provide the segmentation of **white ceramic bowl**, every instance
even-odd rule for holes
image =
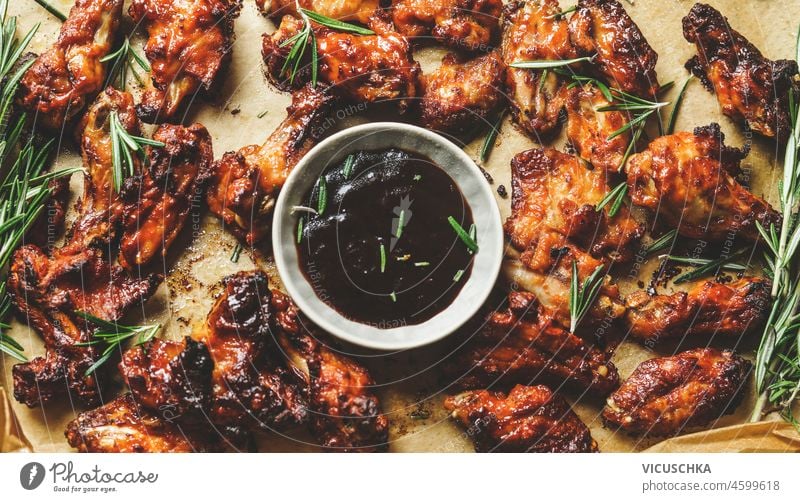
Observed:
[[[488,297],[500,271],[504,244],[501,217],[492,189],[473,160],[454,144],[435,133],[416,126],[391,122],[382,122],[355,126],[335,134],[323,141],[307,153],[291,173],[282,189],[275,208],[272,235],[274,255],[279,273],[287,291],[301,309],[312,321],[331,334],[354,344],[380,350],[402,350],[429,344],[452,333],[474,315]],[[419,324],[384,329],[356,322],[346,318],[319,299],[300,268],[296,237],[297,216],[292,214],[292,206],[303,205],[306,195],[326,168],[338,164],[351,153],[363,150],[380,150],[397,148],[426,156],[448,173],[455,182],[471,208],[480,247],[474,258],[472,272],[453,302],[444,310],[428,320]]]

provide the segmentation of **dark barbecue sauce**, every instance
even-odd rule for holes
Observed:
[[[473,215],[455,183],[447,173],[423,156],[396,149],[356,153],[328,169],[306,196],[307,206],[316,210],[323,209],[320,215],[296,207],[300,262],[307,279],[320,299],[346,317],[357,322],[390,328],[424,322],[443,310],[453,301],[470,275],[473,255],[448,220],[451,215],[466,232],[474,236]]]

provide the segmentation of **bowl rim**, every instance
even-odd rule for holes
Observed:
[[[431,344],[453,333],[475,315],[488,298],[499,276],[504,252],[504,235],[500,211],[492,189],[478,166],[461,148],[439,134],[417,126],[396,122],[375,122],[349,127],[330,136],[308,151],[290,173],[280,192],[273,214],[272,247],[277,271],[288,294],[309,319],[331,335],[358,346],[381,350],[404,350]],[[429,157],[440,155],[452,156],[457,162],[446,165],[436,162],[455,182],[472,212],[479,234],[480,250],[473,261],[473,270],[457,295],[447,307],[428,320],[417,324],[383,328],[348,319],[318,297],[300,266],[295,237],[296,231],[295,219],[291,215],[292,200],[302,200],[314,180],[331,165],[341,161],[345,156],[359,150],[389,148],[393,147],[411,151]],[[399,145],[410,136],[421,138],[417,145],[427,145],[427,149]],[[366,147],[361,143],[375,137],[384,146]],[[332,149],[334,153],[318,163],[320,154],[328,154]],[[488,200],[470,200],[467,193],[479,198]],[[442,148],[446,153],[435,152]]]

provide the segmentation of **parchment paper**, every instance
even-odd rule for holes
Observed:
[[[441,402],[450,390],[436,364],[446,353],[441,344],[407,352],[387,355],[352,348],[372,370],[382,402],[391,424],[391,451],[473,452],[469,438],[449,420]],[[130,315],[130,322],[158,322],[164,325],[161,337],[175,338],[190,334],[193,324],[203,322],[224,275],[259,266],[267,271],[276,286],[281,284],[269,257],[243,252],[237,264],[229,261],[236,240],[221,229],[217,219],[206,214],[198,221],[188,222],[182,241],[175,244],[166,268],[167,279],[143,311]],[[237,41],[232,64],[217,102],[196,104],[186,122],[201,121],[213,135],[215,158],[245,145],[261,143],[284,117],[289,96],[272,90],[263,79],[260,60],[261,34],[275,29],[272,23],[258,14],[252,0],[246,0],[242,15],[236,22]],[[0,376],[0,451],[70,451],[63,434],[64,426],[82,409],[64,400],[31,410],[11,398],[11,368],[15,361],[4,356]],[[647,451],[800,451],[800,438],[791,426],[774,421],[737,427],[746,421],[755,397],[752,388],[734,414],[721,418],[715,426],[724,428],[687,435],[655,445]],[[744,34],[771,59],[793,58],[795,32],[800,0],[710,0],[730,20],[733,27]],[[661,83],[675,80],[677,84],[664,98],[673,100],[687,75],[682,64],[694,54],[694,48],[683,40],[680,21],[694,2],[637,0],[636,5],[624,5],[659,55],[657,70]],[[747,138],[719,112],[716,99],[695,80],[690,84],[676,128],[683,131],[715,121],[720,123],[730,145],[751,144],[751,152],[742,167],[752,173],[752,190],[773,202],[780,170],[773,143],[757,138]],[[603,427],[599,415],[603,403],[571,400],[577,413],[588,425],[602,452],[636,452],[652,446],[655,440],[642,441]],[[493,176],[495,187],[502,184],[510,191],[510,160],[517,152],[536,146],[506,119],[489,162],[484,167]],[[41,22],[30,49],[38,54],[56,38],[59,23],[31,0],[16,0],[10,4],[10,14],[19,16],[20,33]],[[612,358],[624,380],[642,360],[673,352],[674,347],[658,347],[653,351],[635,343],[623,342]],[[312,438],[300,430],[279,434],[264,434],[259,439],[261,451],[317,451]],[[11,334],[23,345],[28,358],[44,353],[38,335],[15,321]],[[629,279],[623,266],[619,271],[622,294],[631,292],[640,278],[646,282],[658,262],[651,260],[642,266],[636,279]],[[426,72],[437,66],[445,50],[430,47],[418,50],[415,56]],[[56,163],[58,168],[79,165],[81,160],[68,140],[64,142]],[[338,122],[336,128],[377,117],[353,116]],[[475,159],[482,142],[480,136],[465,148]],[[752,357],[755,338],[738,347],[746,356]],[[65,13],[73,3],[68,0],[50,0]],[[509,214],[509,199],[497,198],[504,218]],[[144,38],[140,32],[132,41],[139,51]],[[73,194],[80,193],[80,181],[73,177]],[[561,149],[563,136],[552,143]],[[562,8],[575,3],[564,0]]]

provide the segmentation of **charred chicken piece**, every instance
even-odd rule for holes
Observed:
[[[626,207],[620,207],[616,215],[610,218],[608,205],[598,212],[595,207],[606,195],[610,189],[606,172],[601,169],[592,169],[578,158],[549,148],[527,150],[516,155],[512,160],[512,214],[506,223],[506,230],[516,248],[521,251],[529,250],[541,236],[542,232],[555,232],[564,236],[596,258],[609,261],[627,261],[633,256],[634,245],[644,233],[642,225],[635,220]]]
[[[214,164],[207,196],[208,208],[221,218],[225,226],[238,237],[251,246],[260,242],[268,235],[273,208],[279,191],[291,171],[304,154],[321,138],[315,130],[319,124],[327,115],[331,99],[327,94],[309,85],[293,93],[292,103],[287,109],[287,117],[262,146],[254,145],[245,147],[235,153],[229,152]]]
[[[77,0],[71,10],[67,19],[62,25],[56,43],[40,56],[23,76],[20,82],[20,99],[23,106],[35,115],[36,124],[51,129],[60,130],[67,122],[81,114],[84,108],[102,88],[106,79],[106,65],[100,61],[110,53],[122,14],[123,0]]]
[[[793,85],[793,79],[798,72],[797,62],[788,60],[771,61],[763,56],[761,52],[742,35],[730,27],[726,18],[719,11],[708,5],[699,3],[694,5],[687,16],[683,18],[683,33],[686,40],[696,45],[698,53],[686,63],[686,69],[701,79],[707,89],[715,93],[724,114],[750,129],[768,137],[776,137],[780,143],[786,141],[791,129],[789,115],[788,94]]]
[[[712,281],[700,283],[687,292],[677,292],[671,295],[662,295],[650,296],[644,291],[638,291],[627,297],[626,302],[628,310],[626,316],[630,335],[641,341],[656,341],[686,337],[707,336],[740,337],[761,327],[766,319],[770,305],[770,283],[766,279],[754,277],[744,277],[731,283],[723,284]]]
[[[318,334],[310,331],[313,327],[307,320],[301,319],[299,311],[289,298],[276,291],[272,291],[272,305],[276,312],[277,330],[281,344],[289,358],[290,365],[305,377],[308,388],[308,422],[310,430],[324,448],[342,452],[384,451],[388,445],[388,418],[382,414],[379,401],[370,388],[375,384],[366,368],[349,358],[336,352],[317,338]]]
[[[260,272],[240,272],[224,279],[224,291],[210,311],[203,331],[194,333],[191,337],[207,346],[213,360],[211,420],[214,424],[236,426],[247,424],[268,429],[294,423],[301,423],[306,419],[307,395],[304,379],[293,369],[286,366],[271,334],[275,314],[266,274]]]
[[[491,313],[480,331],[451,362],[446,365],[445,371],[458,381],[459,388],[466,389],[487,388],[499,385],[507,388],[514,384],[544,383],[556,386],[565,385],[569,388],[588,392],[593,395],[606,396],[618,386],[618,372],[610,360],[610,353],[598,349],[562,327],[554,318],[553,313],[542,306],[533,294],[526,292],[513,292],[509,294],[507,309]]]
[[[424,126],[429,129],[452,134],[461,134],[475,129],[476,124],[484,122],[492,118],[503,101],[503,82],[505,65],[495,51],[486,55],[462,62],[453,52],[446,55],[442,61],[442,65],[433,73],[423,77],[425,90],[421,104],[422,114],[421,119]]]
[[[451,417],[466,428],[477,431],[472,437],[477,452],[586,453],[597,452],[597,443],[592,439],[589,429],[570,408],[565,400],[545,386],[529,386],[517,385],[507,394],[483,390],[467,392],[447,399],[444,407],[452,412]]]
[[[405,36],[415,38],[432,36],[436,40],[454,49],[472,51],[486,51],[491,47],[499,30],[499,20],[503,6],[502,0],[397,0],[392,3],[392,20],[399,33]]]
[[[623,168],[623,161],[631,139],[631,134],[629,130],[610,139],[610,136],[629,122],[629,118],[624,112],[616,111],[599,111],[599,109],[611,104],[597,87],[590,85],[576,86],[568,90],[567,108],[567,134],[569,141],[580,157],[587,160],[593,166],[606,173],[620,172]]]
[[[312,22],[318,57],[318,80],[328,85],[331,93],[357,103],[396,102],[401,112],[407,108],[409,98],[417,97],[420,66],[413,58],[410,44],[406,38],[392,31],[385,31],[372,35],[359,35],[334,31]],[[267,76],[271,83],[281,90],[298,89],[311,80],[311,50],[305,50],[305,60],[300,63],[301,69],[291,78],[292,68],[285,68],[285,61],[294,44],[285,42],[303,30],[303,22],[291,16],[284,16],[277,31],[263,36],[262,52]]]
[[[367,25],[385,26],[388,21],[386,11],[382,9],[380,0],[339,0],[335,1],[325,0],[256,0],[256,4],[260,11],[277,22],[286,15],[290,15],[296,18],[300,17],[297,7],[317,13],[333,19],[350,23],[355,22]]]
[[[559,118],[566,100],[566,90],[562,76],[550,70],[545,74],[541,71],[509,67],[512,63],[533,60],[557,60],[574,58],[577,54],[570,40],[567,22],[558,15],[561,11],[557,0],[516,0],[506,5],[503,11],[501,53],[503,61],[509,66],[506,73],[506,81],[513,119],[522,130],[536,139],[554,133],[559,125]]]
[[[151,65],[151,83],[145,91],[137,108],[140,118],[150,123],[173,121],[181,106],[199,91],[208,94],[213,93],[226,69],[232,51],[234,34],[233,25],[241,7],[241,0],[196,0],[189,2],[182,0],[133,0],[129,8],[129,14],[136,23],[141,23],[148,31],[149,39],[145,46],[145,54]]]
[[[81,413],[67,427],[65,434],[70,445],[81,452],[96,453],[115,453],[210,452],[237,451],[241,442],[221,436],[217,431],[182,427],[140,407],[131,394],[125,394],[99,408]]]
[[[628,187],[633,203],[658,212],[667,224],[677,228],[680,234],[687,237],[720,241],[735,235],[754,242],[760,238],[756,225],[758,221],[768,230],[773,223],[779,227],[780,215],[763,199],[753,194],[734,179],[739,172],[739,164],[746,151],[724,145],[724,136],[716,123],[705,127],[695,129],[694,133],[682,132],[657,138],[642,152],[632,156],[627,164]]]
[[[658,92],[659,86],[655,68],[658,56],[649,44],[638,27],[629,16],[620,2],[616,0],[578,0],[577,10],[570,20],[569,25],[570,37],[580,56],[594,56],[593,64],[608,83],[618,89],[646,99],[654,99]]]
[[[154,140],[164,143],[165,147],[149,148],[149,162],[139,175],[126,180],[121,193],[123,208],[123,230],[120,242],[119,263],[129,271],[148,264],[157,256],[163,257],[183,228],[190,211],[200,206],[206,184],[212,173],[213,154],[211,138],[205,127],[199,124],[194,124],[188,127],[169,125],[162,125],[153,136]]]
[[[708,425],[726,414],[733,412],[742,397],[742,391],[751,370],[751,363],[728,350],[722,351],[710,348],[703,348],[680,353],[674,356],[651,359],[640,364],[633,373],[607,401],[603,416],[606,423],[633,434],[656,436],[678,435],[686,428]]]
[[[104,250],[112,239],[120,215],[118,198],[111,187],[111,141],[109,135],[109,116],[112,110],[117,111],[121,123],[129,132],[138,133],[132,98],[129,94],[107,89],[98,99],[87,114],[82,145],[83,156],[88,171],[84,183],[84,195],[78,206],[79,214],[69,233],[65,245],[48,256],[35,245],[26,245],[17,250],[10,265],[8,289],[20,317],[41,335],[45,343],[46,355],[18,365],[13,368],[15,398],[31,407],[68,392],[85,405],[99,403],[103,367],[87,377],[86,372],[98,357],[95,346],[76,345],[89,341],[94,328],[75,311],[82,311],[108,321],[118,321],[132,307],[140,304],[153,294],[163,277],[155,274],[139,277],[130,277],[119,267],[111,264]]]

